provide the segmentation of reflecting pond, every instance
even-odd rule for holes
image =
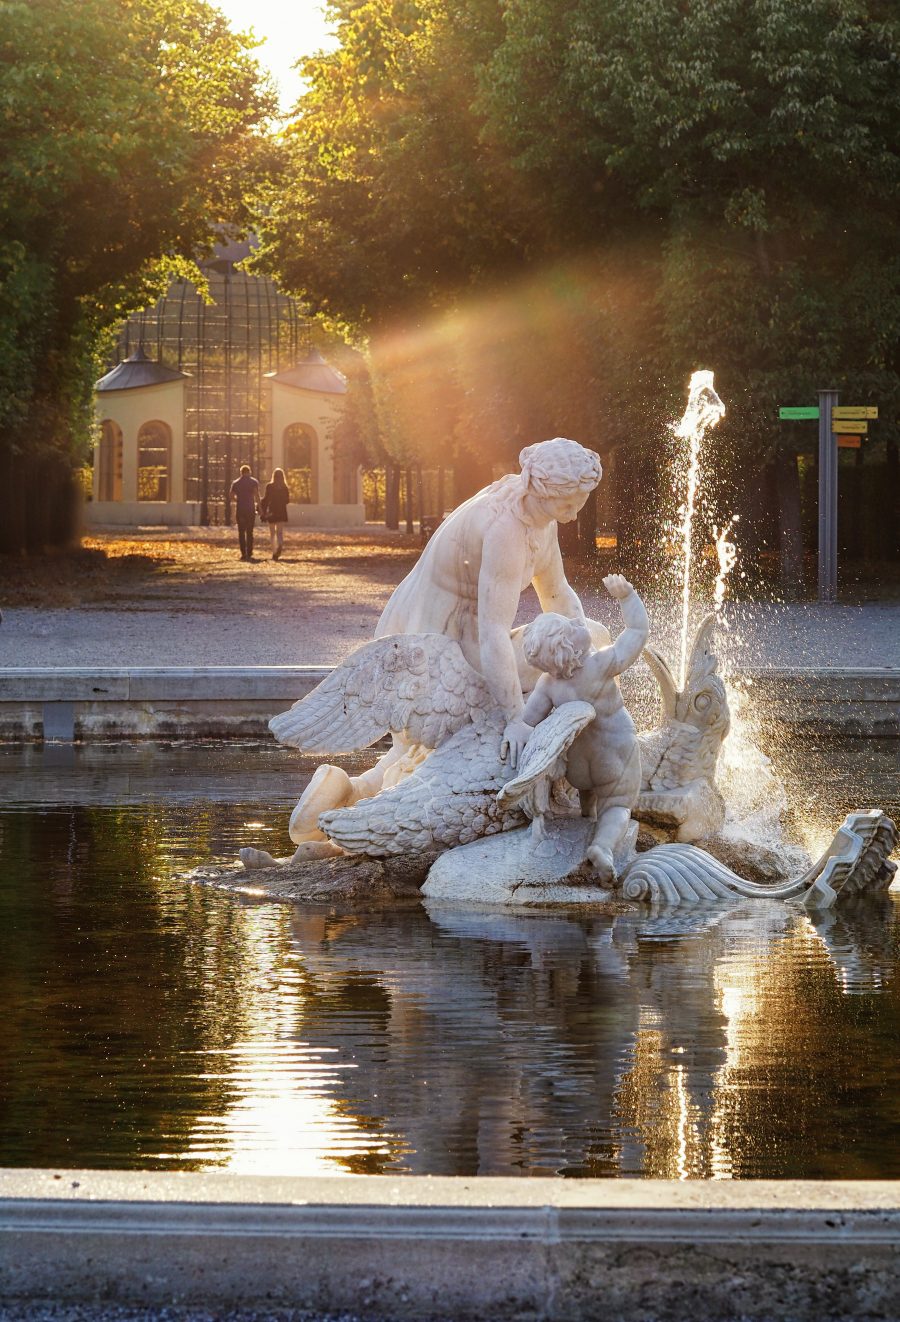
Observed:
[[[287,852],[285,821],[312,767],[268,744],[0,747],[0,1165],[230,1170],[254,1173],[554,1174],[572,1176],[900,1178],[900,896],[814,921],[799,908],[765,903],[656,917],[640,912],[608,917],[430,912],[418,904],[356,913],[252,901],[184,880],[190,868],[211,858],[229,859],[244,842]],[[833,740],[794,749],[807,789],[793,792],[799,809],[836,825],[850,806],[898,808],[897,743]]]

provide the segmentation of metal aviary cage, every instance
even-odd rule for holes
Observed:
[[[270,393],[264,386],[264,374],[293,367],[310,347],[310,324],[300,303],[279,291],[271,279],[236,270],[234,262],[222,256],[203,266],[212,302],[205,302],[193,284],[184,280],[175,281],[152,308],[130,316],[119,333],[111,367],[140,347],[160,363],[186,373],[184,454],[185,500],[200,502],[203,522],[217,515],[241,464],[248,463],[257,475],[267,470],[272,452]]]

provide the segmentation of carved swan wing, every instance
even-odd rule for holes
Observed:
[[[389,732],[403,735],[409,742],[433,748],[472,720],[478,724],[495,704],[485,681],[466,660],[457,642],[441,634],[393,635],[374,640],[357,649],[308,695],[268,723],[278,741],[311,753],[341,753],[366,748]]]
[[[566,752],[579,734],[595,717],[595,709],[589,702],[573,701],[560,705],[535,727],[522,756],[515,777],[506,782],[498,794],[498,803],[510,808],[525,798],[543,776],[552,775],[555,764]]]

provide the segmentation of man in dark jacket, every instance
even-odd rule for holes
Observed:
[[[256,479],[252,477],[250,467],[244,463],[240,470],[240,477],[234,481],[231,487],[231,495],[235,500],[241,557],[242,561],[250,561],[253,556],[253,536],[256,514],[259,504],[259,485]]]

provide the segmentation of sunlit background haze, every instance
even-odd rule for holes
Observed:
[[[218,0],[216,6],[228,19],[232,28],[238,31],[251,31],[265,43],[256,50],[257,59],[277,82],[282,111],[288,112],[302,90],[302,80],[293,65],[302,56],[333,47],[337,44],[322,5],[312,0],[295,0],[290,5],[281,0]]]

